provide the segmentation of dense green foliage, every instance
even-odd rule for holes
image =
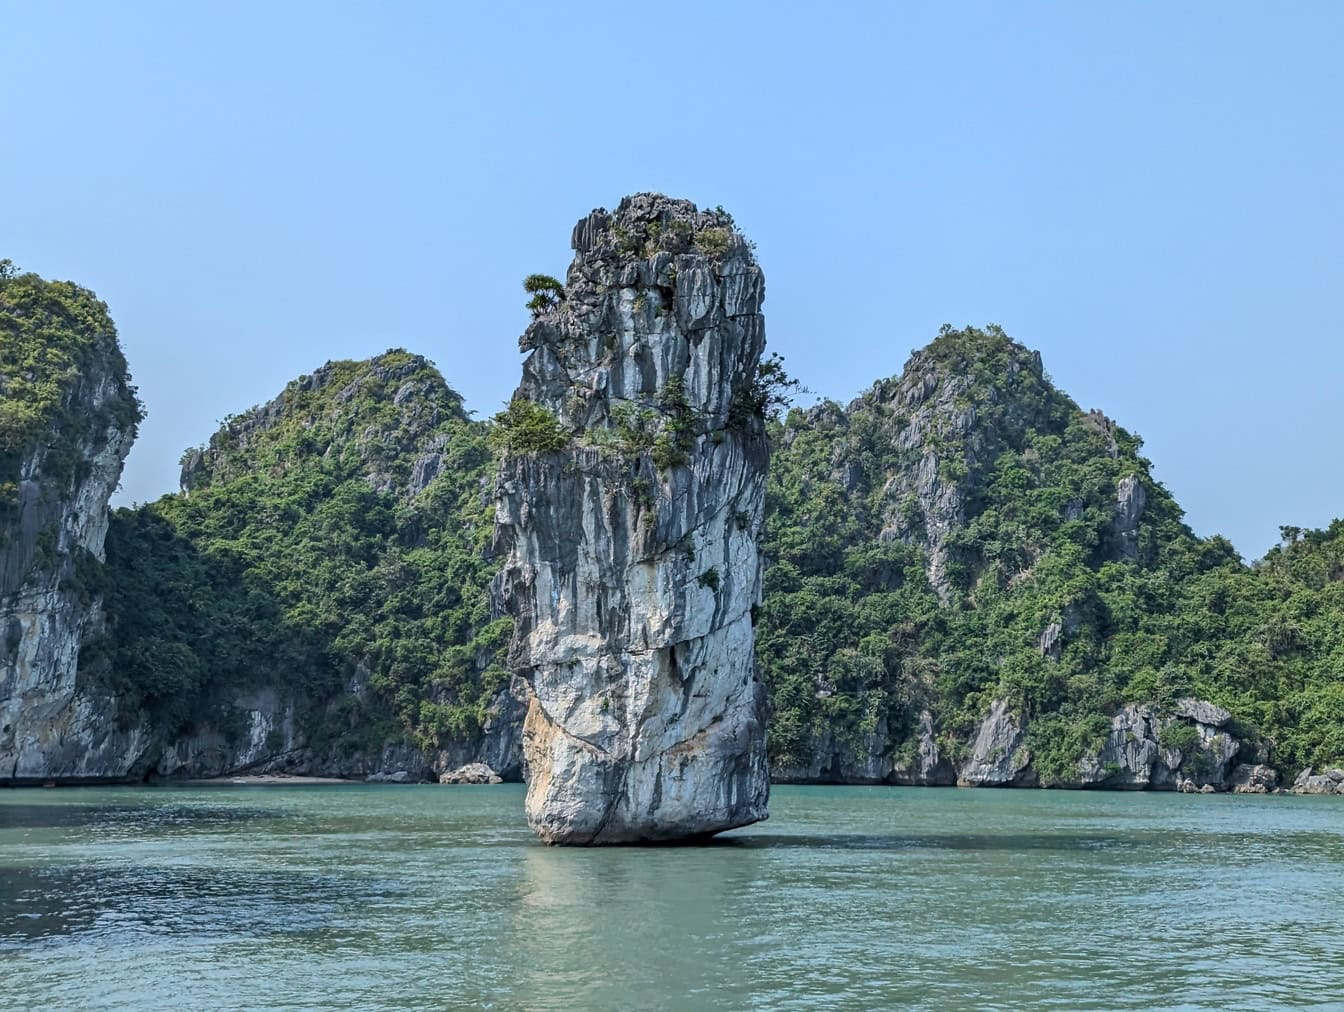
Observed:
[[[916,716],[926,708],[936,714],[947,753],[956,756],[993,699],[1004,698],[1027,720],[1036,769],[1046,780],[1065,779],[1078,758],[1098,746],[1116,709],[1127,702],[1169,703],[1181,695],[1200,695],[1231,709],[1243,736],[1265,735],[1285,769],[1344,756],[1344,663],[1339,632],[1342,529],[1310,533],[1248,570],[1223,538],[1197,539],[1166,490],[1152,479],[1138,439],[1055,391],[1032,354],[995,328],[945,331],[907,366],[905,379],[880,382],[846,411],[833,403],[794,413],[771,431],[776,447],[770,480],[765,604],[758,627],[758,653],[776,705],[771,742],[776,761],[798,763],[827,732],[856,749],[864,736],[884,729],[894,753],[910,755]],[[931,542],[915,475],[933,466],[938,489],[954,488],[963,509],[940,542],[949,586],[942,601],[928,580]],[[1116,530],[1117,487],[1122,478],[1138,479],[1147,494],[1132,558],[1119,548]],[[1042,633],[1058,623],[1059,657],[1042,648]]]
[[[831,402],[769,422],[774,451],[768,493],[766,596],[756,622],[758,657],[775,705],[770,745],[777,764],[805,763],[819,741],[911,758],[919,713],[932,711],[944,753],[956,759],[992,701],[1003,697],[1026,720],[1034,767],[1046,782],[1068,779],[1079,757],[1096,749],[1118,707],[1199,695],[1233,711],[1237,738],[1271,742],[1273,761],[1285,770],[1344,760],[1344,521],[1320,532],[1284,528],[1284,544],[1248,568],[1223,538],[1197,539],[1141,454],[1141,440],[1056,391],[1033,354],[993,327],[945,331],[895,378],[878,383],[846,410]],[[489,515],[482,488],[493,454],[560,450],[574,438],[626,454],[650,452],[661,468],[682,463],[694,425],[680,388],[662,390],[655,406],[624,406],[610,428],[572,435],[548,410],[519,399],[489,425],[472,422],[432,366],[402,351],[367,363],[337,362],[291,384],[277,401],[228,420],[206,448],[184,456],[185,494],[114,516],[105,575],[110,636],[87,655],[86,672],[128,693],[169,732],[219,714],[221,702],[253,686],[271,685],[313,701],[304,717],[312,734],[342,748],[371,747],[389,736],[410,735],[427,746],[477,735],[488,700],[503,683],[507,620],[491,621],[487,599]],[[776,363],[762,373],[749,409],[772,416],[794,386]],[[1117,494],[1123,483],[1141,486],[1145,499],[1137,532],[1117,528]]]
[[[510,625],[490,619],[487,589],[492,573],[484,551],[491,527],[481,483],[491,459],[482,425],[467,419],[456,396],[428,363],[402,352],[390,352],[367,363],[339,362],[291,384],[277,402],[227,421],[205,452],[186,455],[189,492],[115,515],[108,541],[110,638],[89,670],[135,696],[166,732],[218,713],[218,704],[242,689],[270,685],[313,703],[304,716],[317,740],[341,738],[343,747],[376,745],[389,734],[411,734],[424,745],[477,734],[488,700],[507,680],[500,661]],[[423,489],[411,482],[418,462],[438,456],[437,474]],[[343,691],[366,671],[367,691]]]
[[[490,445],[503,455],[556,452],[565,448],[570,443],[570,436],[553,413],[545,407],[523,397],[515,396],[505,410],[495,415],[489,437]]]
[[[1182,669],[1193,687],[1226,707],[1273,743],[1273,760],[1283,769],[1292,771],[1311,765],[1340,764],[1344,757],[1344,521],[1336,520],[1325,530],[1284,529],[1284,542],[1249,570],[1223,568],[1206,573],[1187,584],[1177,614],[1159,615],[1154,627],[1179,643]]]
[[[81,460],[79,444],[113,424],[124,430],[132,429],[142,417],[107,308],[93,293],[70,282],[47,281],[31,273],[19,273],[8,260],[0,260],[0,521],[14,508],[21,458],[41,441],[47,448],[42,477],[61,488],[77,478]],[[116,388],[94,407],[93,390],[79,391],[89,376],[108,375]]]

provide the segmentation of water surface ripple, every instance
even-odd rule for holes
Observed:
[[[521,787],[344,786],[80,789],[0,792],[0,1007],[19,1009],[438,1009],[456,1007],[507,1009],[1262,1009],[1280,1007],[1344,1008],[1344,804],[1329,798],[866,788],[777,788],[770,821],[697,848],[551,849],[536,843],[523,824]]]

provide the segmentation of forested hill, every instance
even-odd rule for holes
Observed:
[[[1080,760],[1098,757],[1126,704],[1151,707],[1160,722],[1181,699],[1200,698],[1228,708],[1228,729],[1248,762],[1268,754],[1286,771],[1344,757],[1344,668],[1339,651],[1340,529],[1304,534],[1256,567],[1245,567],[1225,538],[1195,538],[1167,490],[1153,479],[1139,439],[1097,412],[1086,412],[1050,383],[1037,354],[993,328],[945,329],[931,345],[915,353],[900,376],[879,382],[846,408],[831,402],[792,412],[774,431],[765,605],[758,628],[758,653],[774,694],[772,745],[776,768],[800,779],[920,779],[921,754],[939,745],[946,778],[961,774],[995,704],[1003,702],[1016,754],[1012,776],[1078,783]]]
[[[430,756],[441,746],[474,748],[492,702],[509,682],[498,660],[510,627],[490,620],[485,546],[489,538],[485,425],[471,420],[437,370],[421,357],[395,350],[365,362],[336,361],[290,383],[277,399],[227,420],[206,446],[183,454],[183,493],[114,516],[108,540],[109,635],[83,667],[132,702],[164,742],[186,738],[163,770],[204,773],[256,764],[360,774],[379,770],[384,746],[406,742],[392,765],[405,765],[410,744]]]

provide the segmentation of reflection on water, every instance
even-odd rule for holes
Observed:
[[[1112,847],[1143,846],[1142,841],[1098,833],[1084,834],[1010,834],[926,833],[917,835],[899,834],[884,835],[870,834],[853,834],[820,836],[778,835],[722,839],[723,846],[750,848],[802,848],[810,850],[889,850],[930,849],[1022,851],[1043,850],[1076,850]]]
[[[777,790],[770,821],[697,848],[565,849],[541,847],[522,824],[520,788],[352,787],[344,788],[87,789],[0,794],[0,1006],[20,1008],[781,1008],[1224,1009],[1338,1003],[1344,993],[1344,922],[1336,903],[1344,858],[1344,810],[1335,799],[1185,797],[1170,795],[808,788]]]

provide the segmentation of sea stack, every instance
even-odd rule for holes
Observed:
[[[753,659],[753,612],[761,593],[760,539],[768,458],[760,364],[764,341],[764,279],[749,245],[726,212],[655,194],[637,194],[580,220],[573,231],[574,258],[563,286],[529,278],[534,320],[519,341],[526,357],[521,384],[495,431],[504,453],[496,488],[496,546],[506,561],[495,585],[500,605],[516,620],[509,661],[532,687],[524,734],[528,824],[549,844],[598,844],[695,839],[767,818],[766,695]]]

